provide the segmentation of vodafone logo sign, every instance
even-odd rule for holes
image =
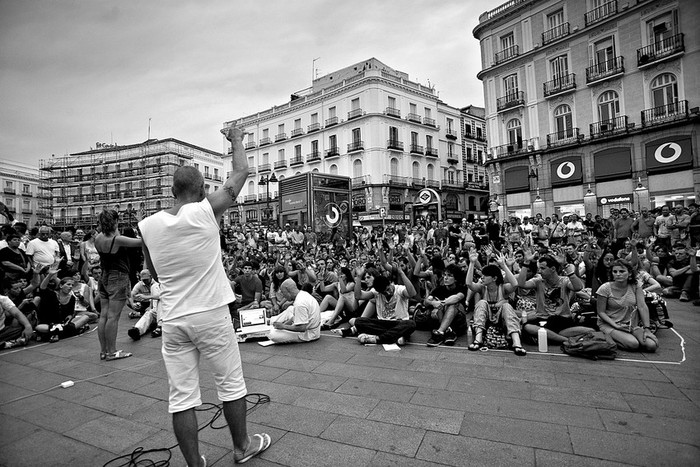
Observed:
[[[680,158],[682,154],[682,150],[680,145],[674,142],[669,142],[661,144],[655,151],[654,153],[654,157],[659,163],[665,164],[673,162]],[[671,150],[673,154],[666,155],[664,154],[668,154]],[[664,151],[667,147],[670,151]]]
[[[575,171],[575,166],[571,161],[566,161],[558,165],[556,173],[559,178],[564,180],[570,178],[574,175]]]

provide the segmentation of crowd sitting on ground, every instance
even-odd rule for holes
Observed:
[[[255,224],[235,225],[221,229],[222,258],[238,300],[229,306],[235,324],[242,309],[266,308],[272,320],[271,340],[276,343],[307,342],[321,338],[321,329],[332,330],[343,337],[354,336],[363,344],[405,344],[417,328],[431,331],[426,346],[453,345],[459,336],[471,331],[468,350],[483,350],[500,339],[519,356],[527,355],[523,343],[535,343],[541,326],[545,327],[549,341],[559,344],[571,337],[599,329],[622,349],[654,352],[659,344],[654,331],[671,323],[658,314],[665,297],[700,305],[695,247],[700,243],[700,215],[696,204],[630,212],[626,209],[611,209],[609,218],[588,214],[581,220],[576,214],[509,218],[500,223],[492,216],[484,221],[423,218],[414,223],[387,223],[385,227],[353,227],[349,236],[335,234],[325,242],[311,226],[287,225],[278,229]],[[114,240],[125,236],[112,233],[100,238],[97,230],[68,229],[56,233],[47,225],[30,228],[16,221],[2,226],[0,241],[0,270],[3,276],[0,297],[0,349],[26,344],[30,338],[52,341],[84,332],[100,319],[106,323],[101,357],[108,359],[130,356],[108,342],[117,327],[109,324],[120,316],[101,307],[100,284],[105,255],[113,254]],[[158,321],[159,285],[145,268],[137,247],[128,259],[129,278],[131,292],[115,303],[119,310],[126,304],[130,318],[139,319],[126,333],[135,341],[148,332],[154,337],[161,336]],[[95,240],[113,242],[102,247],[102,261]],[[137,246],[137,239],[130,239],[121,246]],[[0,214],[12,219],[3,204]]]

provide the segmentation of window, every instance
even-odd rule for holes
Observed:
[[[329,169],[330,169],[330,174],[335,175],[339,174],[338,173],[338,169],[337,165],[333,164],[332,164]]]
[[[399,141],[399,135],[398,128],[396,127],[390,126],[389,129],[389,138],[390,142],[394,143]]]
[[[302,154],[302,149],[301,145],[295,145],[294,149],[295,153],[295,158],[300,158]]]
[[[336,117],[336,108],[335,106],[328,108],[328,112],[329,118],[333,118]]]
[[[670,43],[669,39],[678,33],[678,26],[677,11],[673,10],[674,11],[669,11],[651,20],[647,21],[647,30],[649,45],[654,44],[663,49],[665,43]]]
[[[283,149],[279,149],[278,152],[278,161],[284,161],[285,159],[285,150]]]
[[[5,186],[5,188],[9,189],[13,189],[14,185],[12,181],[6,181]]]
[[[337,150],[338,147],[337,142],[337,136],[335,135],[330,135],[329,138],[329,148],[335,150]]]
[[[214,168],[214,176],[215,178],[219,176],[219,170],[218,168]],[[269,154],[265,153],[264,156],[266,160],[267,161]]]
[[[430,135],[426,135],[426,149],[432,149],[433,147],[433,137]]]
[[[614,71],[615,67],[615,48],[614,37],[610,36],[593,44],[591,56],[589,57],[590,65],[594,67],[593,70],[595,74],[603,74]]]
[[[263,129],[262,137],[265,138],[269,138],[269,129]]]
[[[311,142],[311,149],[313,154],[317,154],[318,152],[318,140],[314,140],[312,141]]]
[[[301,119],[299,118],[294,120],[294,129],[301,129]]]
[[[315,124],[318,123],[318,113],[314,113],[310,115],[311,124]]]
[[[198,168],[200,168],[198,163],[194,163],[194,168],[198,170],[200,169]]]
[[[448,133],[452,133],[453,131],[454,123],[453,119],[449,118],[446,119],[447,131]]]
[[[552,30],[560,26],[564,23],[564,14],[563,10],[559,10],[551,14],[547,15],[547,29]]]
[[[430,163],[427,167],[427,179],[430,180],[434,180],[434,166],[431,164]]]
[[[420,166],[419,162],[415,161],[414,161],[412,165],[412,177],[417,180],[421,178],[420,173]]]
[[[388,107],[394,109],[396,108],[396,98],[394,97],[389,96],[388,99]]]
[[[355,98],[351,100],[351,110],[356,110],[360,109],[360,100],[359,98]]]
[[[393,157],[390,161],[390,173],[392,177],[398,176],[399,172],[398,164],[398,159],[394,158]]]
[[[284,133],[285,129],[285,124],[279,124],[278,127],[278,134],[280,134]]]
[[[562,55],[550,60],[550,71],[552,79],[555,81],[555,86],[561,86],[566,84],[566,80],[569,73],[568,64],[568,58],[566,55]]]
[[[356,159],[353,163],[353,177],[355,178],[363,177],[362,162],[360,159]]]
[[[416,132],[411,132],[411,145],[413,146],[418,145],[418,133]]]
[[[208,195],[210,190],[210,186],[209,184],[205,184],[204,189],[205,187],[205,194]]]
[[[509,49],[515,45],[514,36],[511,32],[510,34],[500,37],[501,47],[501,51],[505,51]]]
[[[262,154],[262,157],[261,164],[268,164],[269,162],[269,154],[270,153],[266,152]]]
[[[413,103],[410,103],[409,106],[411,115],[412,114],[416,114],[417,112],[417,105]]]
[[[208,166],[205,166],[204,169],[205,176],[209,177],[209,171],[210,171]]]
[[[573,137],[573,133],[572,114],[570,106],[566,104],[563,104],[554,109],[554,123],[557,139],[569,138]]]
[[[513,74],[507,76],[503,78],[503,84],[505,92],[505,96],[506,96],[512,99],[516,99],[518,91],[518,79],[517,74]]]
[[[467,162],[473,162],[472,157],[472,149],[471,147],[467,147],[466,150],[466,156]]]
[[[353,143],[359,143],[361,140],[361,129],[359,128],[354,128],[352,131],[352,139]]]
[[[668,73],[664,73],[655,78],[650,85],[652,105],[654,107],[659,107],[677,103],[678,99],[678,90],[676,78],[673,74]]]
[[[449,184],[455,184],[455,171],[451,170],[448,170],[446,173],[447,176],[447,180]]]
[[[427,118],[431,118],[431,109],[427,107],[425,107],[424,110],[424,116]]]
[[[598,100],[598,114],[600,121],[606,121],[615,119],[620,111],[618,94],[614,91],[607,91],[602,93]]]
[[[252,156],[248,157],[248,166],[251,167],[255,167],[255,163],[254,158],[255,157]]]
[[[248,186],[248,194],[254,194],[255,190],[255,185],[253,181],[249,181]]]
[[[517,146],[517,148],[522,148],[522,134],[521,123],[519,119],[512,119],[507,122],[506,128],[507,132],[508,142],[510,146]]]
[[[451,158],[455,158],[456,156],[454,152],[454,143],[449,142],[448,145],[448,157]]]

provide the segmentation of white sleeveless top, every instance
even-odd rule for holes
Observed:
[[[176,215],[161,211],[141,221],[139,225],[144,243],[147,247],[161,287],[160,304],[160,316],[164,322],[188,315],[215,309],[233,302],[235,298],[223,266],[219,234],[219,226],[208,199],[202,201],[183,205]]]

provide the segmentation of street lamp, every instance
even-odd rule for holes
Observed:
[[[265,212],[267,219],[268,227],[272,216],[272,210],[270,207],[270,183],[277,183],[278,181],[274,173],[267,177],[262,175],[258,184],[266,186],[266,205]]]

